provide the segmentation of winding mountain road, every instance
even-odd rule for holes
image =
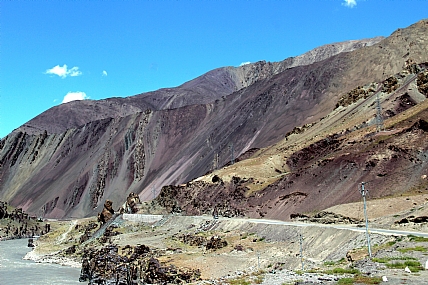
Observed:
[[[276,220],[264,219],[240,218],[231,218],[219,217],[218,220],[232,220],[246,222],[265,224],[276,225],[281,225],[299,227],[309,227],[307,226],[333,228],[341,230],[347,230],[361,232],[365,232],[365,227],[361,226],[341,224],[342,225],[332,224],[306,223],[302,222],[292,222]],[[397,235],[401,236],[406,235],[411,235],[428,238],[428,232],[409,231],[401,230],[396,230],[376,228],[371,228],[369,224],[369,232],[374,233],[386,235]],[[195,218],[199,218],[209,220],[213,218],[209,216],[194,216]]]

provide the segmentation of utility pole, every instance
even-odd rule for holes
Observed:
[[[366,190],[365,189],[365,182],[361,182],[361,189],[360,191],[362,195],[364,204],[364,212],[365,220],[366,236],[367,240],[369,257],[372,258],[370,241],[370,237],[368,227],[368,222],[366,206],[366,200],[365,198],[368,191]]]
[[[382,111],[380,102],[379,93],[377,93],[376,96],[376,132],[380,132],[380,131],[384,130],[383,120],[382,115]]]
[[[302,271],[304,271],[304,266],[303,251],[303,237],[301,233],[299,234],[300,248],[300,255],[301,261]]]

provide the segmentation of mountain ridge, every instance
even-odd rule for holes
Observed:
[[[183,106],[197,104],[205,104],[249,86],[258,80],[272,76],[290,68],[302,65],[308,65],[325,59],[341,52],[348,52],[364,46],[370,46],[380,41],[384,37],[376,37],[371,39],[353,40],[329,44],[316,48],[296,57],[291,57],[279,62],[272,62],[261,61],[238,67],[221,67],[210,71],[194,79],[172,88],[164,88],[124,98],[117,97],[100,100],[87,100],[75,101],[55,106],[42,113],[16,129],[31,134],[40,133],[45,130],[49,133],[59,133],[71,128],[75,128],[91,121],[111,117],[121,117],[150,109],[155,110],[178,108]],[[52,122],[51,118],[57,118],[56,122]]]

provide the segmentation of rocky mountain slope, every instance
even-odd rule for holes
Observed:
[[[423,20],[405,29],[396,30],[389,38],[341,44],[349,48],[328,47],[279,63],[260,62],[236,68],[219,68],[176,88],[164,89],[127,98],[73,102],[50,109],[0,141],[0,199],[31,212],[50,217],[90,216],[98,212],[106,199],[112,200],[116,208],[132,192],[139,193],[141,200],[149,200],[160,194],[158,202],[167,207],[175,206],[191,213],[209,212],[217,207],[229,212],[257,216],[269,216],[285,219],[294,211],[309,211],[356,199],[355,183],[367,173],[368,180],[378,176],[387,182],[379,195],[388,195],[420,186],[418,178],[425,170],[424,121],[424,111],[426,67],[423,63],[428,61],[427,38],[428,21]],[[380,96],[383,108],[395,130],[391,134],[366,136],[367,126],[373,123],[375,93]],[[398,184],[381,170],[389,171],[393,166],[384,165],[384,157],[390,164],[394,153],[398,153],[399,167],[403,170]],[[250,158],[215,172],[185,186],[169,186],[160,191],[163,185],[179,185],[208,173],[247,152]],[[410,158],[420,164],[413,180],[406,181],[409,172],[408,163]],[[366,172],[360,167],[355,172],[347,161],[364,164],[371,160]],[[396,140],[417,143],[417,147],[405,148]],[[321,197],[321,189],[331,189],[330,182],[335,190]],[[408,112],[407,121],[399,120],[403,111]],[[369,151],[373,145],[378,146],[377,154]],[[344,175],[344,160],[349,171]],[[376,142],[379,135],[384,143]]]

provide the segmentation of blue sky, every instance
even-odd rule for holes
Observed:
[[[95,100],[120,96],[129,96],[166,87],[177,86],[215,68],[225,66],[239,66],[242,62],[269,61],[278,61],[301,54],[320,45],[347,40],[389,35],[398,28],[403,28],[427,17],[428,1],[424,0],[403,1],[355,0],[325,0],[241,1],[237,0],[221,1],[143,1],[89,1],[12,1],[0,0],[0,137],[4,137],[14,129],[42,112],[67,100],[87,98]]]

